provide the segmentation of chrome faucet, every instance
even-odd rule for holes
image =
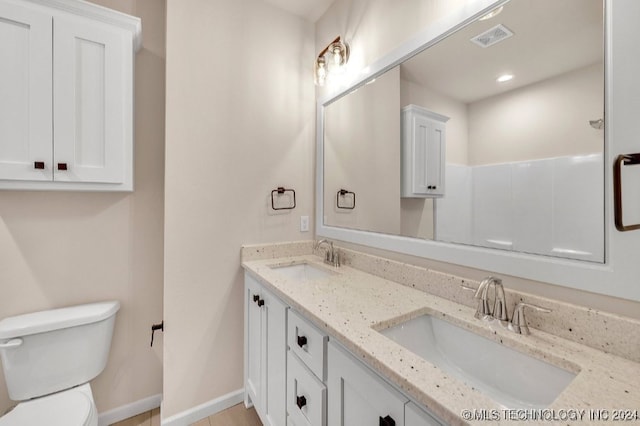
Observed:
[[[474,298],[478,300],[478,304],[474,317],[478,319],[483,319],[487,317],[498,320],[511,331],[520,334],[530,334],[524,313],[524,308],[529,307],[541,312],[549,313],[553,311],[537,305],[523,302],[518,303],[515,307],[512,320],[509,321],[506,304],[506,299],[503,285],[501,279],[490,276],[482,280],[477,289],[463,285],[461,286],[467,290],[475,291]],[[489,299],[489,290],[492,285],[494,288],[494,304],[492,309]]]
[[[328,247],[325,254],[324,262],[335,267],[340,267],[340,256],[338,250],[334,247],[333,242],[326,239],[318,240],[314,245],[314,250],[318,250],[322,244],[327,244]]]
[[[488,316],[498,319],[501,321],[508,321],[506,310],[504,290],[501,279],[490,276],[482,280],[477,290],[470,287],[462,286],[466,289],[475,291],[474,298],[478,300],[478,306],[474,318],[481,319]],[[491,307],[488,296],[489,296],[489,290],[492,285],[494,287],[495,299],[493,308]]]

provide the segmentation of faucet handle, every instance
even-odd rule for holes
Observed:
[[[477,308],[474,317],[477,319],[482,319],[486,316],[491,314],[489,303],[486,297],[479,297],[481,286],[477,289],[472,287],[461,284],[461,287],[463,290],[472,291],[474,292],[474,298],[477,299]]]
[[[464,290],[476,292],[476,288],[470,286],[464,285],[466,284],[461,284],[460,287]]]
[[[540,312],[549,313],[553,311],[551,310],[534,304],[523,302],[519,302],[516,306],[514,310],[513,317],[511,323],[511,330],[519,334],[529,335],[530,333],[526,320],[524,308],[528,307]]]

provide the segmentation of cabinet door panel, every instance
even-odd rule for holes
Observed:
[[[0,2],[0,179],[43,181],[52,180],[52,79],[51,75],[52,59],[51,49],[52,37],[52,20],[51,15],[7,2]],[[41,168],[35,168],[35,162],[44,163]]]
[[[245,349],[246,353],[245,358],[245,384],[248,395],[255,407],[258,413],[262,413],[261,395],[262,377],[261,359],[262,345],[262,322],[261,320],[262,310],[254,300],[254,296],[260,297],[258,285],[251,278],[247,277],[245,279]]]
[[[265,334],[263,338],[266,344],[265,387],[264,403],[266,420],[266,426],[275,426],[284,425],[286,420],[286,397],[285,393],[286,385],[286,307],[279,299],[263,290],[265,302],[263,316]]]
[[[131,111],[127,101],[131,99],[130,91],[131,83],[127,77],[132,58],[127,57],[125,46],[127,36],[122,32],[68,17],[55,18],[54,27],[54,159],[55,165],[54,180],[108,183],[124,183],[127,140],[126,123],[127,111]],[[66,170],[59,169],[58,164],[67,164]]]
[[[404,425],[404,404],[409,400],[387,384],[364,365],[357,361],[343,349],[334,343],[330,341],[327,352],[328,362],[328,377],[327,381],[328,391],[328,426],[347,426],[378,425],[381,418],[389,416],[394,420],[396,425]]]
[[[286,421],[286,314],[287,306],[250,276],[245,273],[245,404],[253,403],[257,413],[265,426],[277,426],[284,425]]]

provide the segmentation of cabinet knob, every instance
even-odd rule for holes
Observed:
[[[379,426],[395,426],[395,424],[396,424],[394,420],[391,416],[387,415],[386,417],[379,417]]]
[[[253,295],[253,302],[258,302],[259,300],[259,295],[255,294],[257,295]]]
[[[297,396],[296,399],[296,404],[300,410],[301,409],[306,405],[306,400],[305,396]]]
[[[58,170],[62,170],[64,171],[68,170],[68,168],[67,163],[59,163],[57,164],[57,168]]]
[[[35,161],[34,164],[34,168],[37,169],[45,169],[45,162],[41,161]]]
[[[258,306],[261,307],[264,305],[264,299],[261,299],[257,301]]]
[[[307,344],[307,337],[305,336],[297,336],[297,342],[298,346],[302,348],[304,346]]]

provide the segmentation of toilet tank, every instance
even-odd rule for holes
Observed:
[[[88,382],[102,372],[106,365],[110,347],[116,313],[121,305],[116,301],[108,301],[32,313],[6,318],[0,321],[0,357],[10,398],[18,402],[70,388]]]

